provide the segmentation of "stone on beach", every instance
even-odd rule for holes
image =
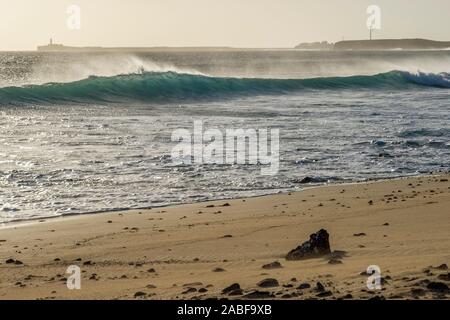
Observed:
[[[428,289],[432,291],[441,292],[449,292],[449,288],[445,283],[439,282],[432,282],[427,285],[427,289]]]
[[[272,293],[264,291],[260,291],[256,290],[256,291],[251,292],[245,295],[244,298],[249,299],[267,299],[272,298],[274,297]]]
[[[235,283],[231,285],[222,290],[222,294],[226,294],[229,293],[233,291],[240,290],[241,288],[239,284],[237,283]]]
[[[310,235],[310,239],[297,248],[290,251],[286,256],[286,260],[298,260],[318,257],[326,255],[331,253],[329,241],[329,235],[327,231],[322,229],[316,233]]]
[[[268,270],[273,269],[277,269],[282,268],[282,264],[281,266],[280,262],[276,261],[271,263],[261,266],[263,267],[261,268]]]
[[[257,285],[262,288],[277,287],[279,286],[279,282],[275,279],[271,278],[266,278],[268,279],[261,280]]]
[[[23,265],[23,262],[19,260],[9,259],[4,262],[7,264],[12,264],[19,265]]]

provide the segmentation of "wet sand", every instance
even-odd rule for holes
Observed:
[[[241,299],[252,298],[303,299],[369,299],[374,297],[392,299],[448,299],[450,251],[450,175],[442,175],[346,185],[335,185],[309,189],[299,192],[254,198],[191,204],[156,209],[86,215],[9,225],[0,229],[0,299],[195,299],[218,298]],[[288,252],[308,239],[310,234],[324,228],[330,235],[331,250],[336,254],[299,261],[288,261],[284,258]],[[383,282],[381,290],[369,290],[366,285],[368,276],[364,273],[369,265],[379,265]],[[81,290],[69,290],[66,285],[67,269],[72,264],[81,268]],[[237,283],[230,292],[223,293],[223,289]],[[280,263],[265,268],[263,266],[274,262]]]

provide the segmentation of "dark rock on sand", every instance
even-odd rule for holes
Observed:
[[[9,259],[4,262],[7,264],[12,264],[19,265],[23,265],[23,262],[18,260],[10,259]]]
[[[446,273],[448,274],[442,274],[438,276],[438,279],[441,280],[446,281],[450,281],[450,273]]]
[[[327,297],[332,296],[332,292],[330,291],[324,291],[319,293],[315,296],[318,297]]]
[[[427,285],[427,289],[432,290],[430,291],[441,292],[447,292],[449,291],[449,287],[444,283],[440,282],[431,282]]]
[[[184,294],[188,294],[192,293],[197,292],[197,289],[195,288],[189,288],[183,292],[181,293]]]
[[[238,290],[234,290],[227,294],[230,296],[238,296],[243,295],[243,290],[241,289],[236,289]]]
[[[251,299],[266,299],[273,298],[274,296],[272,293],[264,291],[254,291],[245,295],[244,298]]]
[[[442,264],[436,267],[435,268],[435,269],[440,270],[448,270],[448,268],[447,264]]]
[[[382,277],[380,278],[380,282],[382,285],[386,285],[390,283],[386,280],[388,280],[392,279],[388,276],[386,277]]]
[[[317,282],[316,287],[316,291],[319,292],[324,292],[325,290],[325,288],[321,282]]]
[[[237,283],[235,283],[231,285],[222,290],[222,294],[227,294],[231,292],[236,290],[240,290],[241,288],[239,284]]]
[[[135,293],[134,296],[135,298],[140,297],[146,296],[146,293],[139,291]]]
[[[273,269],[277,269],[282,268],[282,265],[277,261],[270,263],[262,266],[263,269],[267,269],[268,270]]]
[[[299,285],[298,289],[302,290],[311,288],[311,285],[307,283],[303,283]]]
[[[183,287],[190,287],[201,286],[204,284],[201,282],[191,282],[193,283],[189,283],[183,284]]]
[[[221,268],[218,267],[218,268],[213,269],[213,272],[225,272],[225,269]]]
[[[279,286],[279,282],[275,279],[271,278],[267,278],[259,282],[257,285],[262,288],[278,287]]]
[[[297,248],[290,251],[286,256],[286,260],[298,260],[311,258],[318,257],[331,253],[329,241],[329,235],[327,231],[322,229],[316,233],[310,235],[310,239]]]

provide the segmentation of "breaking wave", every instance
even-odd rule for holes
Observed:
[[[414,73],[403,71],[393,71],[370,76],[328,77],[304,79],[273,79],[217,77],[193,74],[170,72],[146,72],[118,75],[110,77],[93,76],[79,81],[64,83],[51,83],[40,85],[31,85],[19,87],[8,87],[0,88],[0,105],[30,104],[85,103],[143,102],[169,102],[186,100],[217,99],[223,99],[241,96],[266,95],[282,95],[304,90],[343,90],[347,89],[358,90],[407,90],[416,88],[420,86],[440,88],[450,88],[450,73],[426,73],[420,72]]]

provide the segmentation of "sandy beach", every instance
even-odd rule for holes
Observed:
[[[0,299],[195,299],[218,298],[240,299],[246,298],[307,299],[369,299],[375,297],[394,299],[448,299],[449,271],[446,266],[450,261],[450,184],[448,175],[441,175],[346,185],[334,185],[308,189],[300,192],[245,199],[209,202],[143,210],[77,216],[6,225],[0,229]],[[332,255],[299,261],[288,261],[284,258],[288,252],[308,239],[310,234],[323,228],[329,232]],[[368,276],[364,274],[369,264],[381,267],[382,290],[368,290],[366,284]],[[66,284],[66,270],[72,264],[82,268],[81,290],[68,290]],[[233,296],[222,290],[235,283]],[[318,281],[325,288],[317,288]]]

